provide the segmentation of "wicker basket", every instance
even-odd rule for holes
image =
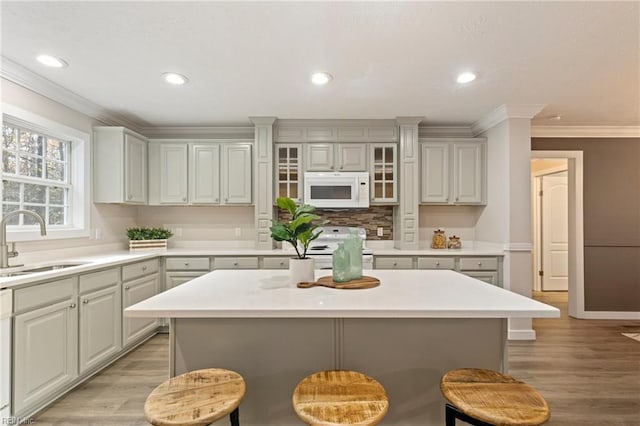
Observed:
[[[130,251],[144,251],[163,250],[167,250],[167,239],[157,239],[153,240],[129,240],[129,247]]]

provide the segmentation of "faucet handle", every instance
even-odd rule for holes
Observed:
[[[15,250],[15,242],[11,242],[10,245],[10,249],[8,252],[8,256],[9,258],[18,256],[19,252]]]

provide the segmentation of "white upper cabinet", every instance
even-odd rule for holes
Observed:
[[[223,143],[200,141],[196,142],[182,141],[151,141],[149,151],[149,179],[149,203],[153,205],[217,205],[252,204],[252,143],[227,142]]]
[[[94,192],[93,196],[94,202],[105,203],[147,204],[147,139],[141,135],[122,127],[110,127],[102,126],[94,128],[94,149],[93,156],[94,178]]]
[[[306,146],[306,167],[305,171],[333,171],[337,172],[358,171],[367,171],[367,144],[363,143],[309,143],[304,145]]]
[[[192,204],[218,204],[220,201],[220,176],[219,172],[220,156],[220,146],[216,144],[190,144],[189,191],[189,199]]]
[[[222,204],[250,204],[252,201],[252,173],[251,144],[246,143],[244,144],[226,144],[222,145],[222,154],[221,169],[222,173],[221,180],[221,186]]]
[[[369,168],[371,183],[370,187],[372,203],[394,203],[398,201],[397,196],[397,144],[393,143],[382,143],[378,144],[370,144],[369,149],[370,159],[369,164]]]
[[[275,181],[274,190],[275,198],[282,197],[289,197],[299,204],[302,200],[302,175],[301,166],[302,158],[301,154],[302,144],[275,144]]]
[[[421,141],[421,202],[428,204],[486,204],[486,139],[428,139]]]

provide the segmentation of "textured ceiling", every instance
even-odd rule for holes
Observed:
[[[639,2],[188,2],[0,2],[2,56],[108,110],[143,126],[201,126],[249,124],[248,116],[276,116],[280,118],[394,118],[398,116],[425,116],[425,123],[435,125],[469,125],[503,104],[546,104],[534,122],[540,125],[585,126],[639,126],[640,118]],[[70,65],[63,69],[46,69],[33,59],[44,51],[65,59]],[[169,70],[187,75],[191,81],[183,87],[168,86],[159,76]],[[308,77],[313,70],[327,70],[335,77],[325,88],[311,85]],[[455,83],[455,74],[470,68],[480,76],[464,88]],[[560,122],[546,119],[556,113],[564,117]]]

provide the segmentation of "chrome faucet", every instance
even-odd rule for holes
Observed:
[[[27,210],[17,210],[6,213],[0,221],[0,268],[9,268],[8,262],[9,258],[18,256],[18,253],[15,249],[15,243],[11,242],[11,252],[9,249],[6,239],[6,232],[7,222],[11,217],[20,215],[21,214],[32,216],[37,220],[40,226],[40,231],[42,236],[46,236],[46,225],[44,219],[37,213]]]

